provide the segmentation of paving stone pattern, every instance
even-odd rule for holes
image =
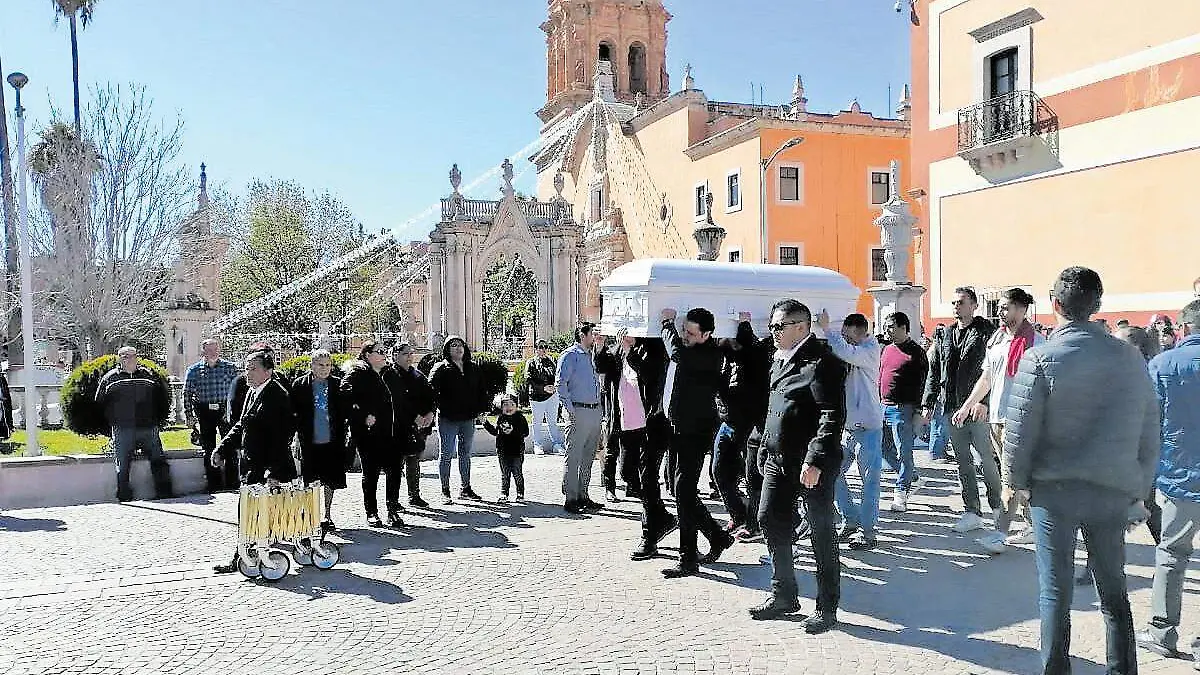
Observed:
[[[675,537],[665,540],[662,560],[634,563],[627,559],[639,536],[638,504],[626,501],[592,517],[568,516],[559,507],[562,459],[529,455],[525,464],[530,502],[527,506],[468,503],[404,514],[409,526],[397,532],[365,529],[356,474],[334,504],[344,561],[329,572],[306,567],[274,586],[210,572],[212,563],[227,560],[236,535],[234,494],[124,504],[25,510],[0,515],[0,673],[39,675],[86,673],[125,675],[264,672],[473,674],[894,673],[1037,673],[1037,585],[1030,547],[989,558],[967,537],[949,529],[960,511],[954,474],[942,467],[925,467],[929,485],[911,501],[907,514],[883,513],[878,550],[844,553],[843,601],[840,630],[814,637],[805,635],[794,621],[750,622],[745,609],[763,598],[770,571],[758,563],[763,545],[738,545],[700,576],[668,582],[658,572],[673,562]],[[1076,673],[1103,673],[1104,634],[1094,589],[1083,587],[1076,592],[1073,647]],[[1130,536],[1128,572],[1135,618],[1147,620],[1154,550],[1144,530]],[[498,494],[496,459],[480,456],[475,459],[475,489],[490,500]],[[1189,573],[1184,598],[1185,628],[1200,625],[1200,576]],[[1192,663],[1141,653],[1143,673],[1192,673]],[[436,464],[427,461],[422,485],[426,499],[437,496]],[[812,598],[811,556],[799,559],[802,593]],[[885,474],[885,497],[893,478]]]

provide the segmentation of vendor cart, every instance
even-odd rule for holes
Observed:
[[[242,486],[240,494],[239,520],[238,571],[248,578],[259,578],[272,583],[284,578],[290,571],[292,558],[300,565],[310,565],[322,570],[332,569],[340,559],[340,550],[336,543],[325,541],[325,530],[321,527],[322,495],[321,484],[317,482],[305,485],[301,480],[285,484],[271,485],[258,484]],[[293,548],[292,557],[278,548],[283,543]]]

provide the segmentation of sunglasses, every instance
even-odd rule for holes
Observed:
[[[375,349],[377,350],[371,350],[371,352],[370,353],[387,356],[388,352],[385,350],[381,350]]]
[[[768,330],[772,332],[779,332],[790,326],[805,323],[805,322],[797,320],[790,320],[768,325]]]

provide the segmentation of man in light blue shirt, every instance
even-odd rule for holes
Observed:
[[[883,411],[880,400],[879,383],[881,348],[870,332],[867,320],[862,314],[852,313],[844,319],[841,332],[831,331],[828,314],[823,310],[817,318],[817,324],[824,332],[833,354],[849,366],[845,386],[846,419],[843,437],[844,456],[839,477],[835,485],[835,501],[845,520],[839,538],[849,542],[851,550],[869,550],[876,546],[875,526],[878,519],[881,487],[880,478],[882,463]],[[856,462],[863,486],[861,504],[855,504],[844,475],[852,462]]]
[[[590,510],[598,510],[604,507],[588,498],[592,467],[598,450],[602,424],[601,393],[593,359],[593,346],[599,337],[592,322],[581,322],[574,331],[576,344],[564,351],[558,360],[556,385],[562,406],[569,418],[565,436],[566,450],[563,490],[565,501],[564,507],[567,512],[577,514]]]

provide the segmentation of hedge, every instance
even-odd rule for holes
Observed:
[[[96,393],[99,381],[109,371],[119,366],[117,355],[105,355],[84,363],[72,372],[63,385],[60,391],[60,404],[65,427],[77,434],[85,436],[111,435],[111,428],[105,417],[103,408],[96,403]],[[161,381],[164,386],[169,386],[169,373],[157,363],[144,359],[139,359],[139,365],[148,369]],[[159,426],[166,426],[167,416],[159,420]]]
[[[529,406],[528,392],[526,390],[526,365],[529,360],[523,360],[517,363],[512,378],[513,389],[517,394],[520,406]],[[560,354],[556,352],[548,352],[547,356],[557,363]]]
[[[472,354],[472,360],[480,369],[488,401],[497,394],[507,391],[509,376],[509,372],[503,360],[494,353],[483,351]]]
[[[302,375],[310,371],[311,363],[311,357],[307,354],[295,357],[284,362],[277,367],[277,371],[289,382]],[[334,353],[332,356],[332,362],[335,369],[339,368],[347,361],[357,357],[355,355],[340,353]]]

